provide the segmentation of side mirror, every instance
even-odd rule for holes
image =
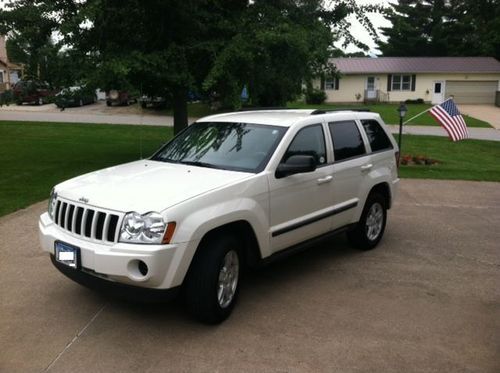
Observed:
[[[294,155],[289,157],[286,162],[279,164],[275,174],[275,178],[283,178],[294,174],[311,172],[315,171],[316,167],[316,161],[314,157],[309,155]]]

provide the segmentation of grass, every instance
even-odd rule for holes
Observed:
[[[379,113],[383,119],[387,124],[399,124],[399,117],[397,112],[398,104],[376,104],[366,105],[362,104],[356,105],[340,105],[332,104],[310,105],[300,102],[293,102],[288,104],[288,107],[293,108],[309,109],[313,108],[322,109],[334,109],[355,107],[358,108],[366,108],[373,112]],[[422,125],[437,126],[439,125],[431,115],[426,113],[408,123],[410,125]],[[405,118],[409,119],[432,106],[428,104],[407,104],[408,112]],[[463,115],[464,119],[469,127],[481,127],[488,128],[492,127],[488,123],[466,115]]]
[[[340,105],[332,104],[310,105],[300,102],[292,102],[287,105],[289,108],[306,109],[335,109],[350,108],[354,107],[359,108],[366,108],[372,111],[380,114],[384,121],[388,124],[399,124],[399,117],[397,112],[398,104],[378,104],[366,105],[362,104],[356,105]],[[199,118],[218,113],[211,110],[208,105],[204,103],[188,103],[188,116],[192,118]],[[411,121],[408,125],[420,125],[439,126],[435,119],[426,113],[421,116]],[[406,118],[408,119],[431,107],[431,105],[425,104],[407,104],[408,111]],[[466,115],[464,115],[464,119],[469,127],[475,127],[492,128],[488,123]],[[173,115],[172,109],[164,111],[166,115]]]
[[[142,138],[142,153],[148,157],[163,143],[172,136],[172,129],[165,127],[150,127],[118,125],[72,124],[17,122],[0,122],[0,216],[30,205],[35,202],[48,198],[49,192],[54,185],[69,178],[98,169],[138,159],[141,155],[141,136]]]
[[[62,181],[87,172],[138,159],[143,155],[149,156],[172,136],[172,128],[144,126],[16,122],[0,122],[0,216],[4,215],[47,198],[52,187]],[[402,177],[410,178],[454,179],[500,181],[500,142],[471,140],[454,143],[443,137],[405,135],[403,139],[403,154],[423,155],[439,160],[439,164],[431,166],[401,166],[400,172]]]
[[[402,154],[409,154],[413,156],[422,155],[439,161],[439,164],[428,166],[411,165],[411,166],[400,165],[400,176],[404,178],[449,179],[485,181],[500,181],[500,142],[493,141],[473,140],[470,139],[458,142],[452,142],[447,137],[425,136],[418,136],[404,135],[402,139]]]

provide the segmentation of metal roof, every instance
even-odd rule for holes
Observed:
[[[362,58],[336,58],[330,59],[341,73],[348,74],[383,73],[500,73],[500,62],[492,57],[384,57],[374,58],[364,57]]]

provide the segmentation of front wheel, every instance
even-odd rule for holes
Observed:
[[[387,200],[380,194],[374,193],[369,195],[366,202],[360,219],[355,228],[347,233],[348,239],[353,245],[362,250],[369,250],[375,248],[382,238],[385,230],[387,215]]]
[[[239,253],[237,240],[231,236],[218,236],[201,247],[193,260],[186,282],[184,290],[185,303],[190,314],[201,321],[210,324],[217,324],[225,320],[232,313],[239,291],[239,283],[241,268],[241,257]]]

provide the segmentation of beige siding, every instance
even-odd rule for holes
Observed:
[[[416,99],[420,98],[427,102],[431,102],[434,83],[436,81],[495,81],[499,85],[500,78],[500,74],[416,74],[416,80],[415,91],[393,91],[387,92],[387,74],[375,74],[371,75],[344,75],[340,80],[340,86],[339,90],[327,90],[327,102],[338,103],[350,103],[357,102],[356,97],[358,93],[362,96],[359,102],[363,102],[366,85],[367,76],[375,76],[375,87],[388,95],[390,102],[398,102],[410,99]],[[319,88],[320,84],[318,79],[314,85]],[[444,88],[446,93],[446,83]]]

